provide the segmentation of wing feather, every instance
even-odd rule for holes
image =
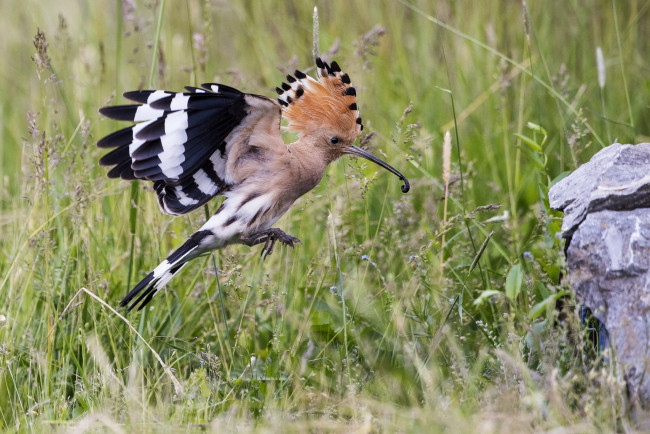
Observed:
[[[187,91],[178,93],[159,90],[146,90],[126,92],[124,97],[139,104],[124,105],[100,108],[100,113],[112,119],[137,122],[132,126],[110,134],[97,142],[99,148],[116,148],[99,159],[101,165],[114,166],[108,173],[108,177],[120,177],[124,179],[146,179],[153,182],[161,210],[167,214],[180,215],[192,211],[217,195],[224,193],[236,176],[226,171],[234,165],[226,164],[231,154],[238,157],[244,153],[250,135],[260,126],[268,133],[280,135],[279,129],[281,113],[279,104],[265,97],[245,94],[234,88],[216,83],[206,83],[200,88],[188,86]],[[274,131],[268,131],[269,125],[275,125]]]

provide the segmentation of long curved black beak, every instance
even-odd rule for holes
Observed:
[[[399,177],[404,183],[401,187],[402,193],[407,193],[410,189],[410,185],[408,179],[398,171],[394,168],[382,160],[378,158],[366,151],[358,147],[354,146],[351,146],[344,149],[343,153],[355,155],[366,159],[375,163],[389,171]]]

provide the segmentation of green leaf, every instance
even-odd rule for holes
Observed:
[[[528,122],[526,126],[534,132],[539,133],[543,136],[543,137],[541,145],[544,145],[547,139],[548,135],[545,129],[542,127],[534,123],[530,122]]]
[[[556,177],[552,180],[549,186],[550,187],[554,186],[556,183],[568,176],[571,172],[572,171],[565,171],[561,173]]]
[[[527,127],[532,130],[536,132],[539,132],[545,136],[547,135],[547,133],[545,129],[537,124],[536,124],[532,122],[527,122]]]
[[[328,311],[314,310],[311,315],[311,321],[312,325],[317,326],[329,325],[333,323],[331,313]]]
[[[533,150],[538,152],[542,151],[542,150],[541,146],[534,141],[534,139],[528,137],[518,133],[515,133],[514,135],[529,146]]]
[[[506,292],[506,297],[511,300],[516,299],[521,289],[523,278],[523,274],[521,268],[521,264],[518,263],[511,268],[506,278],[505,288]]]
[[[539,170],[545,169],[546,164],[546,159],[544,154],[539,152],[534,151],[525,147],[517,147],[520,149],[533,161]]]
[[[544,300],[536,304],[531,310],[529,314],[529,319],[534,319],[540,316],[546,311],[548,307],[553,307],[558,299],[563,296],[568,292],[563,290],[551,295]]]
[[[480,305],[483,301],[492,297],[493,296],[503,295],[503,293],[499,291],[495,290],[487,290],[482,292],[480,296],[476,299],[474,300],[473,304],[476,305]]]

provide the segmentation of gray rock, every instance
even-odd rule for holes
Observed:
[[[551,207],[565,213],[562,228],[562,236],[568,239],[566,253],[568,278],[579,302],[590,309],[599,320],[605,324],[615,351],[616,359],[622,366],[632,403],[650,410],[650,311],[650,143],[636,145],[614,144],[600,151],[587,163],[553,186],[548,194]]]
[[[562,237],[569,238],[589,213],[607,209],[614,210],[627,210],[650,207],[650,143],[643,143],[636,145],[624,145],[616,143],[598,152],[588,163],[581,166],[569,176],[556,183],[549,191],[549,200],[551,208],[565,212],[562,227]]]
[[[589,307],[597,318],[605,324],[614,347],[617,361],[622,365],[631,401],[650,409],[650,290],[650,209],[643,208],[629,211],[618,211],[606,210],[588,214],[573,235],[567,251],[567,264],[569,280],[579,302]]]

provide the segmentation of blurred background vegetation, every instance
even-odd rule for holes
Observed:
[[[597,354],[577,318],[578,306],[561,280],[563,243],[557,236],[561,216],[548,211],[546,196],[550,184],[608,144],[650,141],[650,1],[615,1],[385,1],[252,2],[216,0],[164,1],[67,1],[3,0],[0,78],[0,427],[11,430],[96,429],[149,431],[212,428],[225,431],[327,431],[537,431],[559,427],[584,432],[627,430],[642,422],[632,418],[621,373],[611,354]],[[320,52],[324,58],[337,60],[355,83],[365,127],[363,145],[402,171],[411,180],[412,190],[403,196],[397,178],[365,162],[344,158],[331,166],[320,186],[300,200],[276,225],[304,242],[295,249],[280,248],[263,264],[256,249],[236,245],[192,263],[154,300],[150,309],[121,318],[113,308],[130,287],[194,232],[219,203],[180,219],[160,214],[150,184],[108,180],[96,161],[102,154],[93,143],[123,125],[98,116],[99,106],[124,102],[123,91],[152,87],[172,90],[213,80],[267,96],[296,67],[312,74],[312,13],[318,5]],[[448,200],[443,182],[443,135],[449,129],[452,140]],[[604,53],[599,75],[597,47]]]

